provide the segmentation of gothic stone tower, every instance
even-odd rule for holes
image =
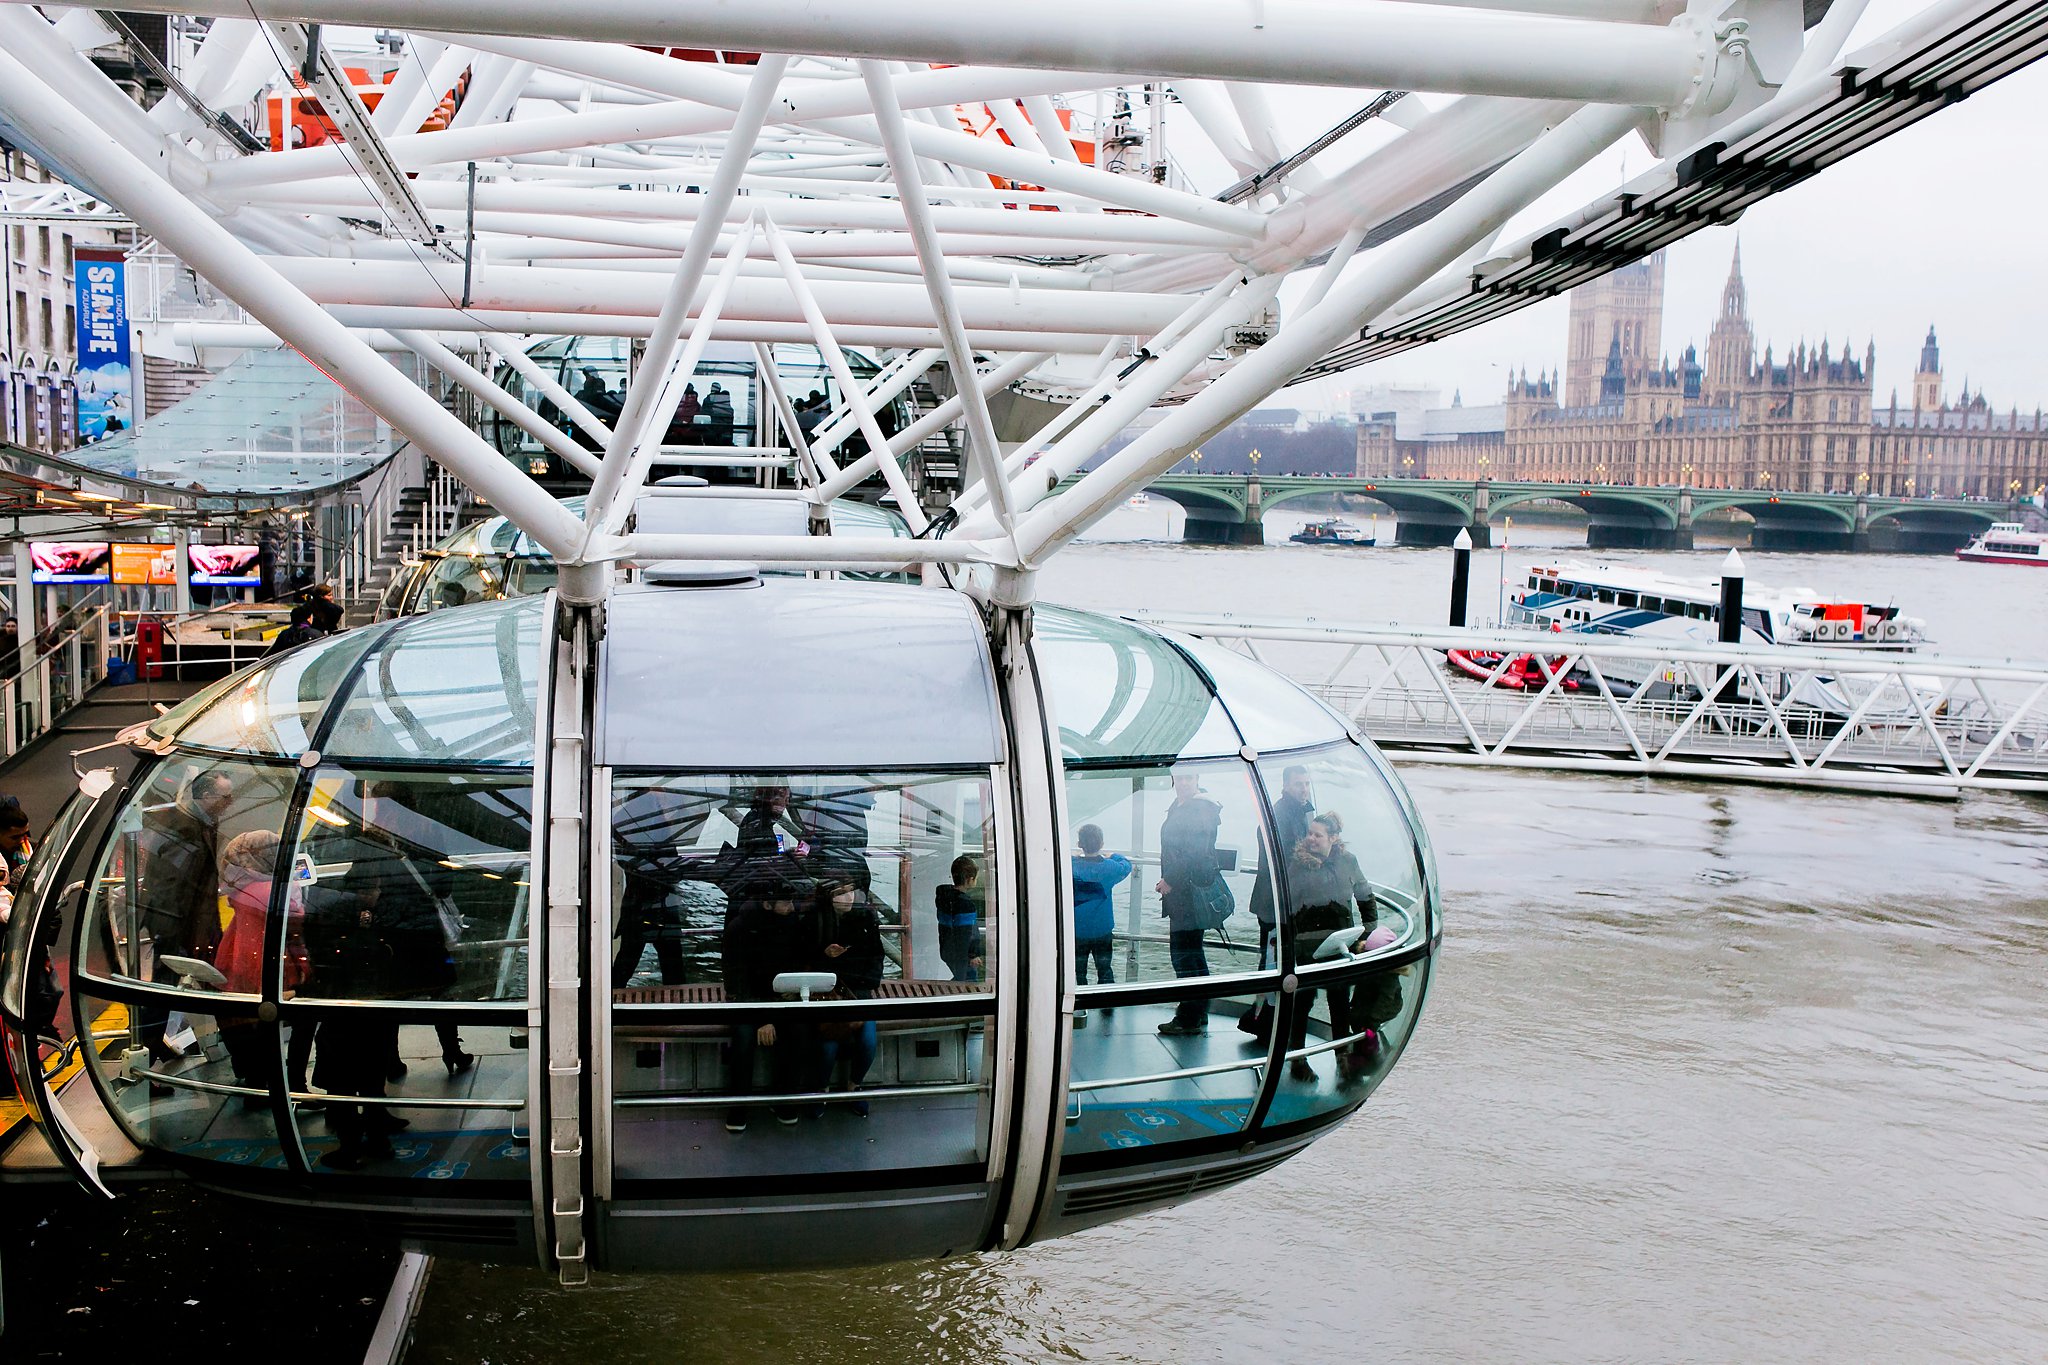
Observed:
[[[1582,407],[1598,404],[1611,346],[1618,341],[1623,378],[1630,387],[1636,386],[1657,365],[1661,350],[1661,324],[1663,309],[1665,258],[1662,251],[1571,291],[1565,393],[1565,406]]]
[[[1935,411],[1941,409],[1943,384],[1939,352],[1934,328],[1931,324],[1922,350],[1918,370],[1914,376],[1913,408],[1924,411]]]
[[[1730,275],[1724,287],[1719,314],[1710,332],[1702,388],[1702,399],[1707,406],[1733,408],[1743,388],[1749,383],[1754,365],[1754,333],[1747,314],[1746,287],[1741,274],[1739,240],[1733,255]]]

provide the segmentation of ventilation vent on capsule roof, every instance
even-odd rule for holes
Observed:
[[[761,582],[760,571],[755,564],[735,561],[713,561],[669,560],[652,562],[643,566],[640,572],[641,581],[647,584],[673,588],[720,588],[759,587]]]

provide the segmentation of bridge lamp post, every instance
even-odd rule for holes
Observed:
[[[1415,461],[1413,455],[1404,455],[1402,459],[1402,463],[1405,477],[1412,477],[1412,472]]]
[[[1603,484],[1606,482],[1606,468],[1603,462],[1595,467],[1596,482]]]
[[[1695,468],[1689,462],[1681,466],[1681,488],[1690,487]]]
[[[1916,482],[1914,478],[1908,477],[1905,481],[1904,487],[1907,497],[1911,498],[1915,493]]]
[[[1253,466],[1253,472],[1256,474],[1258,466],[1262,458],[1262,452],[1254,447],[1249,453],[1249,458]]]

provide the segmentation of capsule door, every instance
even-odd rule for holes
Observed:
[[[82,790],[66,804],[22,875],[6,937],[4,981],[0,981],[0,1021],[4,1021],[7,1063],[18,1090],[61,1165],[81,1185],[112,1196],[100,1176],[101,1156],[88,1137],[86,1115],[102,1107],[85,1071],[84,1055],[109,1022],[84,1018],[76,992],[69,989],[74,932],[86,895],[86,877],[110,812],[119,808],[125,787],[116,784],[95,797]]]

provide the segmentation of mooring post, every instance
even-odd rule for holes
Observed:
[[[1721,643],[1739,644],[1744,587],[1744,565],[1737,551],[1732,547],[1722,566],[1720,612],[1718,638]]]
[[[1454,557],[1449,622],[1452,627],[1461,628],[1466,625],[1469,578],[1473,540],[1468,530],[1461,528],[1453,543]]]

